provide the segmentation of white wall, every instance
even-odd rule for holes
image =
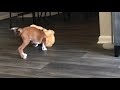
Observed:
[[[0,20],[4,19],[9,17],[9,13],[7,12],[0,12]]]

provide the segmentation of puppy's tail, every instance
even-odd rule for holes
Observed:
[[[17,34],[17,30],[20,28],[16,27],[11,28],[10,30],[14,31],[14,32],[15,37]]]
[[[16,37],[17,35],[20,36],[22,32],[22,28],[14,27],[9,30],[13,30],[15,35]]]
[[[22,33],[22,28],[19,28],[17,31],[21,33]]]

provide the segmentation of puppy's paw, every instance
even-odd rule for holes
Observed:
[[[38,47],[38,44],[37,44],[35,45],[34,46],[34,47]]]
[[[23,59],[27,59],[27,54],[25,53],[23,53]]]
[[[42,47],[42,50],[45,51],[48,49],[46,47]]]

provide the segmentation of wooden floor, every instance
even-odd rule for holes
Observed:
[[[100,46],[102,45],[97,45],[97,43],[99,35],[99,24],[98,18],[95,17],[95,18],[87,20],[81,20],[75,21],[75,20],[67,22],[59,21],[55,20],[57,21],[52,20],[52,18],[48,19],[45,21],[40,21],[40,25],[42,25],[46,28],[54,29],[56,38],[56,42],[54,46],[52,48],[48,48],[48,51],[42,51],[37,49],[39,48],[35,48],[31,45],[28,46],[25,50],[25,51],[28,55],[28,59],[26,60],[21,59],[17,50],[17,49],[20,44],[19,40],[14,37],[13,33],[9,29],[9,24],[8,19],[1,21],[0,22],[0,74],[0,78],[115,78],[119,77],[120,79],[120,58],[115,58],[113,54],[113,50],[105,50]],[[24,26],[27,22],[29,21],[26,20],[25,19],[24,24]],[[16,20],[14,24],[14,25],[18,25]],[[23,25],[22,21],[17,20],[22,23],[20,24],[19,25]],[[29,23],[31,24],[31,20]],[[44,23],[49,22],[46,24]]]

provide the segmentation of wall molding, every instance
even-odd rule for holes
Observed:
[[[105,49],[109,50],[113,50],[114,48],[113,40],[112,36],[99,36],[99,40],[98,40],[97,44],[102,44],[102,47]]]
[[[99,39],[97,43],[100,44],[102,44],[113,43],[113,41],[112,36],[99,36]]]

